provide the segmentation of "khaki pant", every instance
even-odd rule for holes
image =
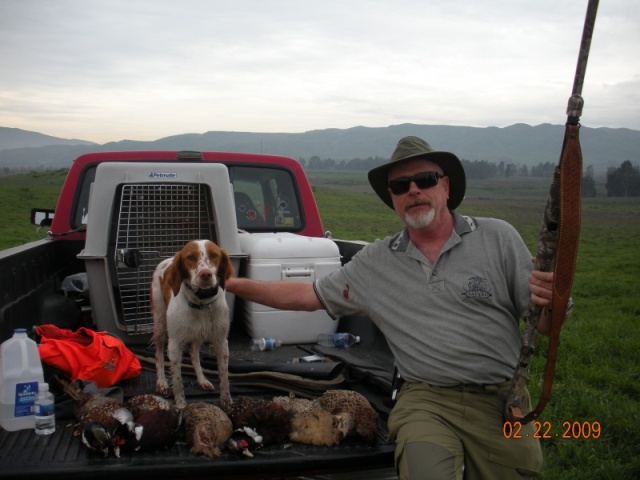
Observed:
[[[397,403],[389,417],[390,441],[396,442],[395,459],[400,479],[484,480],[521,479],[539,474],[543,463],[542,452],[538,439],[533,438],[534,428],[532,424],[524,425],[519,433],[522,438],[506,438],[503,432],[503,408],[510,389],[510,381],[496,386],[440,388],[418,383],[405,383],[399,393]],[[526,404],[522,406],[523,413],[531,410],[530,401],[527,393]]]

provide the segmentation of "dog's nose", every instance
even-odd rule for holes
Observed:
[[[208,269],[202,269],[198,274],[199,279],[203,281],[209,281],[212,279],[213,275],[212,271]]]

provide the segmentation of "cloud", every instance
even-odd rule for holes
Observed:
[[[346,128],[357,125],[382,126],[405,122],[454,125],[505,126],[514,123],[563,123],[565,105],[571,92],[586,2],[503,0],[396,1],[370,0],[303,2],[288,0],[185,0],[179,3],[158,0],[24,1],[0,3],[0,59],[3,65],[3,90],[0,94],[0,125],[101,142],[130,138],[145,140],[179,133],[224,130],[293,132],[324,128]],[[640,38],[637,27],[639,8],[635,0],[612,0],[600,5],[585,86],[585,124],[640,129],[640,120],[629,100],[638,99],[640,66],[635,54]]]

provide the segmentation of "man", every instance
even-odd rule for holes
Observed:
[[[324,308],[334,319],[346,315],[368,315],[385,335],[404,383],[389,418],[390,440],[396,443],[396,465],[401,479],[484,479],[513,479],[540,473],[543,453],[530,425],[524,426],[519,439],[505,438],[503,431],[503,409],[519,354],[521,338],[518,323],[527,310],[530,300],[543,307],[550,305],[553,273],[532,271],[531,255],[515,228],[499,219],[464,217],[454,212],[464,198],[466,186],[464,168],[453,153],[434,151],[426,142],[416,137],[405,137],[400,140],[388,164],[373,169],[368,173],[369,182],[379,197],[403,219],[406,228],[396,235],[368,244],[341,269],[311,283],[260,282],[247,279],[231,279],[226,283],[229,291],[247,299],[281,309],[310,311]],[[550,324],[546,309],[539,323],[539,332],[548,334]]]

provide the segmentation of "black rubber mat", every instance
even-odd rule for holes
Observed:
[[[366,342],[347,350],[323,349],[315,345],[285,345],[271,352],[253,352],[250,348],[250,338],[242,331],[233,327],[229,338],[230,352],[231,392],[234,397],[241,395],[266,398],[298,391],[309,397],[318,396],[328,388],[349,388],[364,394],[381,415],[379,434],[374,444],[368,444],[359,438],[348,438],[334,447],[318,447],[294,443],[272,445],[256,451],[252,459],[225,450],[219,459],[191,454],[183,440],[169,448],[158,452],[125,454],[118,458],[104,458],[86,449],[73,434],[73,419],[58,415],[55,434],[44,437],[37,436],[31,429],[11,433],[0,429],[0,478],[93,479],[107,478],[111,480],[150,478],[157,480],[186,478],[247,479],[283,478],[324,473],[338,473],[393,465],[393,446],[386,442],[386,420],[388,411],[383,400],[387,394],[387,382],[391,375],[392,363],[387,349]],[[187,401],[203,400],[216,403],[218,399],[217,379],[209,373],[216,370],[215,355],[204,348],[202,358],[207,374],[217,388],[213,393],[200,390],[184,364],[183,377]],[[139,377],[119,383],[125,398],[142,393],[152,393],[155,388],[155,366],[143,363],[145,367]],[[297,358],[318,351],[333,361],[326,364],[295,364]],[[153,359],[153,349],[135,349],[137,354]]]

